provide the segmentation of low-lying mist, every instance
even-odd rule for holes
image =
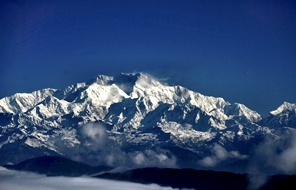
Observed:
[[[78,161],[85,162],[91,165],[105,165],[113,167],[117,167],[121,166],[134,168],[143,167],[167,167],[172,168],[177,167],[177,160],[175,156],[168,150],[163,149],[159,148],[138,150],[130,150],[128,151],[123,148],[124,145],[116,142],[109,137],[109,132],[106,125],[97,121],[96,123],[88,123],[80,126],[77,130],[77,138],[79,138],[80,143],[79,145],[70,147],[64,142],[59,139],[54,139],[54,144],[63,152],[69,152],[71,153],[69,157],[73,160]]]
[[[134,183],[109,180],[101,179],[86,177],[47,177],[43,175],[36,174],[25,172],[21,172],[10,170],[0,167],[0,190],[41,190],[39,189],[47,190],[79,190],[83,189],[92,190],[119,190],[117,189],[126,190],[169,190],[173,189],[169,187],[162,187],[158,185],[154,184],[146,185]]]

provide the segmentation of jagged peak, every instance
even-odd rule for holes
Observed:
[[[15,113],[25,112],[26,111],[45,99],[47,96],[51,96],[52,95],[58,91],[57,89],[49,88],[39,90],[28,93],[17,93],[9,97],[7,97],[0,99],[0,112]]]
[[[256,122],[262,119],[262,118],[259,113],[255,112],[257,111],[252,110],[243,104],[238,103],[234,103],[228,106],[227,106],[225,111],[227,115],[232,115],[242,117],[244,117],[250,121],[255,122]]]
[[[133,73],[122,73],[113,77],[114,76],[99,75],[95,77],[87,82],[86,83],[88,86],[95,83],[101,85],[110,85],[115,84],[127,94],[131,94],[133,91],[135,86],[139,87],[140,88],[146,88],[152,86],[157,86],[161,84],[160,80],[153,76],[149,74],[140,72],[135,72]]]
[[[107,84],[111,83],[120,79],[129,79],[129,81],[134,81],[134,82],[138,79],[142,77],[147,77],[152,78],[152,76],[148,74],[140,72],[135,72],[133,73],[121,73],[117,75],[113,76],[103,75],[99,75],[91,79],[87,82],[88,84],[95,83],[103,84]]]
[[[135,84],[138,86],[145,88],[152,86],[157,86],[161,85],[161,82],[159,80],[152,76],[147,74],[140,73],[136,76],[138,76],[137,79],[137,80]]]
[[[113,82],[114,78],[115,77],[104,75],[99,75],[95,77],[86,82],[87,85],[92,85],[90,84],[96,83],[102,85],[108,85]]]
[[[281,114],[282,112],[287,111],[296,111],[296,104],[287,102],[283,102],[282,105],[281,105],[275,110],[270,112],[270,114],[275,115]]]
[[[235,102],[234,104],[233,102],[233,107],[234,107],[239,110],[246,111],[254,111],[250,109],[243,104]]]
[[[52,89],[43,89],[47,95],[40,97],[37,95],[38,102],[36,102],[36,97],[35,95],[31,97],[32,100],[27,109],[20,103],[18,108],[14,108],[13,105],[0,105],[0,111],[5,112],[10,112],[12,113],[18,110],[25,111],[33,107],[39,102],[44,100],[47,96],[51,95],[60,100],[64,100],[68,102],[75,102],[77,103],[86,99],[91,99],[97,102],[104,103],[109,102],[108,104],[115,101],[111,101],[113,95],[117,94],[115,99],[119,101],[120,99],[129,97],[134,98],[146,97],[147,96],[156,98],[158,101],[172,104],[179,101],[183,104],[191,104],[200,108],[205,112],[214,114],[214,110],[218,109],[217,113],[224,113],[224,109],[226,107],[233,111],[230,115],[245,116],[252,121],[261,119],[261,116],[256,112],[251,110],[242,104],[236,103],[230,106],[230,103],[219,97],[206,96],[194,91],[188,89],[179,85],[175,86],[170,86],[166,84],[161,80],[149,74],[140,72],[135,72],[133,73],[122,73],[116,76],[99,75],[85,83],[77,83],[67,87],[63,92],[55,93],[56,90]],[[54,101],[51,97],[45,101]],[[41,91],[37,91],[36,94],[41,93]],[[109,93],[114,94],[109,96]],[[226,115],[230,114],[225,113]]]
[[[86,81],[87,85],[89,85],[93,83],[97,83],[103,85],[109,85],[113,83],[120,82],[128,82],[135,83],[137,80],[145,78],[150,80],[154,80],[157,81],[157,79],[151,75],[146,73],[139,72],[135,72],[133,73],[122,73],[115,76],[101,75],[99,75],[91,79],[87,82]]]

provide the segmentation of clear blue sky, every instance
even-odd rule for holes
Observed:
[[[280,105],[283,101],[296,102],[296,1],[272,0],[268,1],[254,0],[243,1],[197,0],[107,0],[103,1],[97,0],[0,0],[0,98],[19,92],[26,92],[49,87],[62,89],[71,84],[88,80],[100,74],[115,75],[124,72],[146,72],[161,78],[168,78],[169,83],[181,85],[206,95],[219,96],[230,102],[240,102],[262,114],[266,114]]]

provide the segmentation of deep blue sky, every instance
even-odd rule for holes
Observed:
[[[11,95],[17,92],[26,92],[49,87],[62,89],[71,84],[88,80],[100,74],[115,75],[124,72],[146,72],[161,78],[167,78],[170,84],[179,84],[206,95],[219,96],[230,102],[240,102],[262,114],[266,114],[280,105],[283,101],[296,102],[296,1],[277,0],[264,1],[256,0],[241,1],[199,0],[120,0],[116,1],[84,0],[0,0],[0,98]]]

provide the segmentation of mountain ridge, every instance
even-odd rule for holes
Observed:
[[[22,171],[26,171],[33,172],[41,174],[44,174],[48,176],[69,176],[73,177],[75,176],[90,175],[111,170],[112,168],[105,166],[98,166],[94,167],[83,163],[73,161],[69,159],[57,156],[41,156],[43,157],[38,157],[26,160],[14,165],[4,165],[3,167],[10,169]]]
[[[141,73],[133,73],[114,76],[108,76],[100,75],[86,82],[77,83],[69,86],[63,90],[53,89],[44,89],[30,93],[20,93],[0,99],[0,127],[2,132],[0,138],[0,153],[9,154],[7,158],[0,159],[0,163],[18,162],[29,158],[21,156],[21,152],[30,147],[33,152],[32,157],[52,153],[90,163],[97,161],[111,166],[123,164],[132,164],[140,166],[144,164],[145,160],[156,159],[150,165],[184,165],[189,160],[196,166],[196,160],[211,158],[217,154],[212,149],[218,145],[225,155],[233,155],[229,152],[235,152],[238,160],[251,153],[255,142],[260,142],[266,137],[277,138],[276,130],[294,129],[296,125],[295,104],[285,103],[277,109],[276,114],[263,118],[255,111],[248,108],[244,105],[237,103],[231,104],[220,97],[206,96],[181,86],[170,86],[149,75]],[[181,159],[176,150],[180,151],[181,148],[185,152]],[[225,159],[215,158],[217,163],[222,163]],[[113,158],[116,154],[123,158]],[[98,159],[98,154],[105,158]],[[8,152],[14,149],[14,154]]]

